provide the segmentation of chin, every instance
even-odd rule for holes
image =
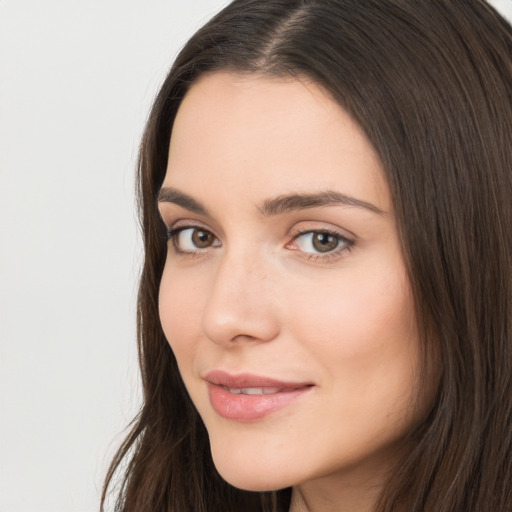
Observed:
[[[278,478],[274,475],[270,475],[268,469],[265,473],[252,471],[250,469],[241,471],[236,468],[228,468],[220,467],[215,463],[216,468],[223,479],[232,486],[242,490],[254,492],[263,492],[279,490],[291,486],[288,480]]]
[[[212,444],[212,456],[214,464],[221,477],[232,486],[243,490],[257,492],[272,491],[284,488],[289,487],[293,484],[289,469],[285,464],[276,464],[277,461],[268,461],[264,454],[260,457],[252,457],[238,453],[235,453],[236,449],[229,450],[219,448],[217,449]]]

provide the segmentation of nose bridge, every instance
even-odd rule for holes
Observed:
[[[231,343],[236,340],[243,339],[255,341],[269,341],[276,337],[279,330],[277,311],[272,299],[273,295],[272,289],[274,285],[271,281],[269,263],[262,255],[242,247],[237,247],[226,251],[219,262],[205,307],[203,315],[203,330],[208,338],[217,343]]]

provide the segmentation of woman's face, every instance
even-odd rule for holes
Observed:
[[[181,104],[172,133],[167,170],[158,206],[171,236],[161,284],[159,308],[163,329],[177,359],[185,385],[208,430],[214,462],[221,475],[234,486],[251,490],[266,490],[311,483],[353,482],[380,478],[397,455],[403,437],[423,415],[418,399],[419,349],[411,293],[400,248],[390,194],[377,155],[357,124],[316,84],[303,81],[217,73],[199,80]]]

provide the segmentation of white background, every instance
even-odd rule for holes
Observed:
[[[140,254],[133,190],[135,160],[141,132],[151,101],[173,58],[189,36],[226,2],[222,0],[0,0],[0,512],[92,512],[98,509],[100,487],[109,459],[121,439],[120,433],[137,410],[139,395],[135,348],[135,297]],[[512,19],[512,0],[496,0],[492,3]]]

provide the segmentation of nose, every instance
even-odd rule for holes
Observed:
[[[230,347],[241,341],[266,342],[273,340],[278,336],[280,328],[276,289],[273,282],[268,273],[268,267],[261,258],[232,254],[226,254],[218,266],[203,313],[202,322],[202,329],[206,336],[215,343]]]

